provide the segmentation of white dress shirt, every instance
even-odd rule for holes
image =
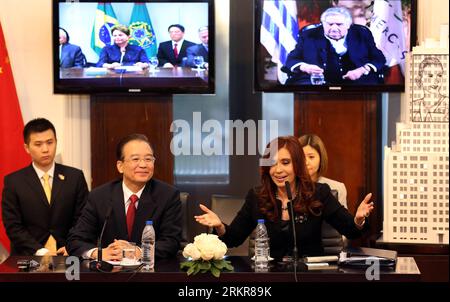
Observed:
[[[145,186],[141,188],[138,192],[134,193],[126,186],[124,182],[122,182],[123,196],[124,203],[125,209],[125,216],[126,216],[128,209],[129,206],[131,202],[130,198],[133,194],[138,196],[138,200],[135,204],[136,210],[138,207],[139,201],[143,191],[145,188]],[[98,248],[93,248],[84,253],[83,254],[83,258],[92,258],[92,253]]]

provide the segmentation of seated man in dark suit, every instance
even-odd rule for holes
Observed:
[[[80,67],[84,67],[85,63],[85,57],[80,47],[76,45],[69,43],[69,39],[70,39],[69,35],[65,29],[59,28],[60,60],[60,67],[63,68]]]
[[[194,57],[197,56],[202,56],[204,62],[202,66],[199,67],[208,69],[208,41],[209,33],[208,28],[209,27],[206,26],[199,28],[198,32],[201,43],[190,47],[187,50],[187,60],[185,65],[191,67],[197,67],[197,66],[194,62]]]
[[[333,7],[326,10],[321,16],[321,25],[301,32],[295,49],[290,52],[282,70],[288,73],[290,77],[285,84],[311,84],[310,80],[311,74],[323,74],[327,84],[379,84],[381,80],[379,74],[383,70],[386,60],[382,52],[376,47],[373,36],[368,28],[361,25],[353,24],[352,17],[349,11],[343,7]]]
[[[54,163],[57,142],[55,129],[51,122],[42,118],[37,118],[27,123],[23,131],[26,151],[31,155],[32,161],[31,165],[6,176],[4,180],[4,187],[2,197],[2,213],[6,232],[11,242],[11,255],[47,255],[66,254],[66,242],[69,231],[75,224],[87,199],[88,189],[82,170]]]
[[[106,214],[111,207],[112,211],[106,226],[102,240],[103,260],[122,260],[122,249],[127,246],[129,242],[141,243],[142,232],[147,220],[152,220],[156,235],[155,252],[155,258],[164,258],[176,255],[181,241],[181,207],[179,190],[163,182],[153,178],[155,157],[151,146],[146,136],[141,134],[132,134],[125,137],[118,143],[116,151],[117,161],[117,170],[123,175],[122,179],[112,181],[92,190],[88,198],[87,204],[76,226],[71,230],[68,241],[68,251],[70,255],[82,256],[86,258],[97,258],[97,243]],[[138,248],[136,257],[140,258],[140,252]]]
[[[184,39],[184,35],[185,29],[182,25],[178,24],[173,24],[168,27],[168,30],[171,40],[160,43],[159,46],[157,56],[159,63],[159,67],[166,67],[183,66],[183,58],[186,58],[187,54],[186,51],[190,46],[194,46],[195,43],[185,40]]]

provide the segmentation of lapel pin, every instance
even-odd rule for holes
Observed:
[[[58,174],[59,179],[63,181],[65,178],[65,176],[61,174]]]

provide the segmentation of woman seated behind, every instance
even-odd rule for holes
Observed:
[[[325,183],[329,185],[332,190],[336,190],[338,194],[338,200],[343,206],[347,208],[347,191],[344,183],[339,182],[335,180],[330,179],[323,176],[326,172],[328,167],[328,157],[326,149],[324,144],[320,137],[314,134],[307,134],[300,137],[299,141],[303,149],[306,161],[306,166],[309,174],[313,182]]]
[[[256,227],[258,219],[264,219],[269,235],[271,256],[279,259],[284,256],[292,254],[293,244],[292,235],[290,231],[290,219],[288,207],[288,197],[285,183],[289,182],[293,199],[295,225],[297,236],[297,244],[299,256],[315,256],[324,254],[321,237],[321,226],[324,219],[342,234],[351,239],[359,237],[368,227],[365,220],[374,209],[373,202],[369,202],[372,194],[368,194],[359,206],[354,218],[332,195],[328,185],[313,182],[307,172],[303,150],[297,138],[292,136],[278,137],[269,144],[268,151],[273,144],[277,146],[275,154],[267,154],[263,157],[270,159],[273,166],[260,166],[261,186],[250,190],[243,206],[230,225],[224,224],[218,216],[204,205],[199,206],[205,213],[201,215],[195,216],[196,221],[205,226],[213,227],[218,234],[228,247],[240,246]]]

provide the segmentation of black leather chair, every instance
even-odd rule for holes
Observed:
[[[322,242],[324,249],[324,253],[327,255],[337,255],[341,252],[344,247],[344,243],[343,236],[339,232],[326,222],[324,221],[322,225]],[[337,200],[338,198],[338,194],[337,190],[331,190],[331,194],[332,193]]]
[[[180,194],[180,198],[182,214],[182,239],[180,245],[180,249],[183,250],[185,246],[189,243],[189,236],[188,229],[189,231],[188,224],[188,218],[187,203],[189,195],[189,193],[185,192],[181,192]]]
[[[246,199],[240,197],[225,195],[220,195],[214,194],[211,198],[211,210],[217,214],[224,223],[230,224],[236,215],[243,205]],[[234,256],[248,256],[249,249],[248,238],[243,244],[238,247],[232,248],[228,248],[227,255]]]

